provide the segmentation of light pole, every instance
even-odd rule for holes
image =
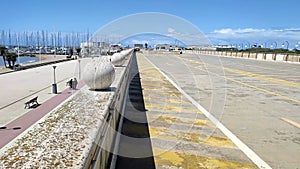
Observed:
[[[298,50],[299,44],[300,41],[297,41],[295,45],[295,49]]]
[[[54,74],[54,83],[52,85],[52,92],[53,94],[57,94],[57,88],[56,79],[55,72],[56,66],[53,66]]]
[[[274,49],[276,49],[277,45],[277,43],[275,42],[273,42],[270,47]],[[273,46],[273,44],[274,44],[274,45]]]
[[[247,49],[251,48],[250,44],[251,43],[247,42],[245,44],[245,49]]]
[[[79,72],[79,76],[78,78],[80,81],[81,77],[81,70],[80,61],[82,61],[78,59]]]
[[[286,42],[282,43],[282,50],[284,48],[285,44],[286,43],[287,43],[287,47],[286,48],[288,51],[289,43],[288,41],[284,41]]]

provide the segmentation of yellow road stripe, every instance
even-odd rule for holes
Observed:
[[[202,134],[195,133],[189,132],[185,132],[179,131],[169,130],[165,128],[155,127],[149,126],[149,132],[151,137],[162,138],[170,140],[180,140],[186,142],[191,142],[201,144],[203,144],[216,147],[231,148],[235,148],[237,149],[236,145],[229,139],[228,138],[212,136],[211,135],[209,136]]]
[[[176,112],[189,113],[197,113],[202,114],[198,109],[192,108],[188,108],[181,106],[175,106],[160,104],[162,105],[158,104],[150,103],[145,103],[145,108],[150,111],[151,110],[156,110],[165,111],[167,110]]]
[[[263,80],[271,82],[277,84],[289,87],[293,87],[298,88],[300,89],[300,84],[298,83],[293,82],[280,79],[269,77],[264,75],[258,74],[253,73],[240,70],[236,69],[229,68],[206,63],[193,60],[189,59],[182,58],[183,60],[187,60],[187,61],[199,64],[203,64],[214,67],[222,69],[228,72],[239,74],[244,76],[253,77]]]
[[[300,124],[296,122],[286,118],[282,118],[280,119],[298,128],[300,128]]]
[[[156,148],[153,148],[154,160],[157,168],[163,167],[168,168],[174,167],[179,168],[195,169],[200,168],[216,168],[214,169],[221,168],[236,168],[251,169],[255,169],[258,167],[254,165],[246,163],[237,162],[226,160],[209,157],[207,157],[196,155],[178,152],[172,151],[168,151]]]
[[[155,120],[161,121],[166,123],[170,123],[172,124],[177,123],[190,124],[200,126],[213,126],[213,124],[209,121],[204,119],[186,118],[182,117],[178,117],[166,115],[153,115],[149,113],[147,114],[147,118],[151,120],[152,121],[157,121]]]
[[[174,99],[167,97],[169,98],[159,97],[144,97],[144,101],[147,102],[155,101],[158,102],[168,103],[181,104],[186,104],[191,102],[187,102],[189,101],[183,99],[183,97],[179,99],[180,98],[176,99]]]
[[[228,78],[228,77],[217,74],[218,73],[209,72],[211,74],[218,75],[216,76],[222,77],[230,81],[241,84],[245,86],[259,90],[269,94],[277,96],[285,100],[287,100],[300,104],[300,101],[286,96],[280,94],[275,92],[264,89],[253,85],[251,85],[247,83],[242,82],[231,78]],[[199,69],[201,68],[196,68],[196,69],[206,72],[208,72],[207,70]]]
[[[287,100],[298,103],[299,105],[300,103],[300,101],[286,96],[280,94],[275,92],[264,89],[256,86],[245,83],[231,78],[228,78],[224,77],[228,80],[244,85],[248,87],[256,89],[264,92],[267,93],[277,96],[285,100]]]
[[[229,72],[230,72],[246,76],[250,77],[254,77],[259,79],[271,82],[276,84],[283,85],[288,87],[292,87],[299,88],[300,90],[300,84],[297,83],[284,80],[270,77],[264,76],[266,75],[257,74],[253,73],[240,70],[229,68],[224,67],[223,69]]]
[[[179,98],[183,97],[181,93],[177,92],[178,93],[172,92],[152,92],[147,90],[143,90],[143,94],[146,98],[147,97],[150,95],[158,95],[166,97],[175,97]]]

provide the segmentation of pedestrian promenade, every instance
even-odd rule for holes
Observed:
[[[77,89],[75,90],[68,88],[63,91],[57,95],[56,95],[43,103],[42,103],[35,108],[31,110],[25,114],[12,121],[6,125],[4,126],[0,126],[3,129],[0,129],[0,148],[4,147],[7,144],[15,138],[26,130],[31,126],[57,107],[67,99],[79,89],[84,86],[84,82],[80,82]]]

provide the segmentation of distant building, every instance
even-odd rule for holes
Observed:
[[[119,44],[114,44],[116,45],[111,45],[109,50],[108,54],[111,55],[115,53],[119,52],[123,50],[123,47]]]
[[[161,51],[169,51],[174,50],[174,49],[173,45],[167,44],[157,44],[155,45],[154,46],[154,50]]]
[[[205,51],[209,50],[212,51],[216,51],[217,48],[213,46],[187,46],[188,49],[197,50],[207,50]]]
[[[234,47],[226,45],[218,45],[220,46],[216,46],[216,51],[229,51],[236,50],[236,47]]]
[[[137,48],[142,49],[143,48],[143,44],[134,44],[134,48]]]
[[[110,46],[110,44],[105,42],[84,42],[80,44],[81,49],[81,53],[82,57],[95,56],[93,57],[97,56],[96,57],[101,55],[105,55],[109,52]]]

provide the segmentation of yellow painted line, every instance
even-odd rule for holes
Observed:
[[[185,113],[197,113],[202,114],[198,109],[192,108],[188,108],[181,106],[176,106],[160,104],[150,103],[145,103],[145,108],[150,111],[151,110],[168,111],[180,112]]]
[[[143,90],[146,91],[151,91],[155,92],[162,91],[169,91],[170,89],[166,87],[162,87],[162,85],[159,89],[157,85],[157,87],[149,88],[152,86],[141,85],[143,86]]]
[[[225,168],[229,169],[230,168],[234,169],[235,168],[251,169],[255,169],[258,167],[253,164],[237,162],[221,159],[214,158],[185,153],[172,151],[168,150],[168,151],[156,148],[153,148],[154,159],[156,167],[157,168],[165,167],[166,168],[177,168],[196,169],[201,168],[214,169]]]
[[[231,78],[228,78],[224,77],[228,80],[241,84],[245,86],[259,90],[264,92],[267,93],[277,96],[285,100],[291,101],[296,103],[300,104],[300,101],[289,97],[283,95],[275,92],[264,89],[256,86],[245,83]]]
[[[270,82],[281,85],[289,87],[293,87],[298,88],[300,89],[300,84],[298,83],[293,82],[280,79],[274,78],[259,74],[257,74],[249,72],[236,69],[229,68],[206,63],[193,60],[189,59],[184,59],[183,57],[183,60],[187,60],[187,61],[199,64],[203,64],[214,67],[222,69],[228,72],[239,74],[245,76],[257,78],[262,80]]]
[[[170,96],[179,98],[183,97],[181,93],[177,92],[176,93],[174,92],[155,92],[147,90],[143,90],[143,94],[144,96],[153,95],[159,95],[167,97],[172,97]]]
[[[282,118],[280,119],[294,126],[295,127],[300,128],[300,124],[296,122],[286,118]]]
[[[166,98],[162,97],[144,97],[144,101],[147,102],[155,101],[158,102],[170,103],[179,104],[184,104],[191,103],[186,100],[182,98],[185,98],[183,97],[179,99]]]
[[[173,85],[198,109],[212,122],[216,125],[216,127],[222,131],[241,151],[248,157],[249,157],[251,161],[261,168],[272,168],[263,160],[252,150],[245,144],[239,139],[229,130],[219,121],[209,112],[202,106],[189,95],[171,79],[165,74],[161,71],[160,70],[157,66],[152,63],[146,58],[145,58],[149,63],[153,65],[164,77]]]
[[[148,90],[155,89],[162,89],[160,88],[171,90],[176,90],[176,88],[168,83],[167,82],[155,84],[157,81],[156,82],[154,81],[148,82],[144,82],[142,79],[141,82],[143,85],[143,86],[151,88]],[[144,88],[147,89],[149,88]]]
[[[179,131],[169,130],[165,128],[156,127],[152,127],[150,124],[149,129],[150,137],[161,138],[171,140],[178,140],[186,142],[190,142],[195,143],[207,145],[217,147],[229,148],[233,148],[237,149],[236,145],[229,139],[228,138],[212,136],[207,136],[207,135],[189,132],[185,132]]]
[[[269,77],[264,75],[258,74],[253,73],[240,70],[229,68],[224,67],[223,69],[227,71],[228,72],[230,72],[242,75],[244,76],[253,77],[263,80],[271,82],[277,84],[289,87],[293,87],[298,88],[300,89],[300,84],[293,82],[280,79]]]
[[[291,101],[296,103],[300,104],[300,101],[289,97],[283,95],[272,91],[269,91],[269,90],[258,87],[244,82],[241,82],[241,81],[226,77],[227,76],[223,76],[212,72],[208,72],[211,74],[218,75],[216,76],[222,77],[230,81],[241,84],[248,87],[258,90],[262,91],[269,94],[277,96],[285,100]],[[199,69],[201,68],[196,68],[196,69],[207,72],[207,70]]]
[[[176,123],[189,124],[195,125],[198,126],[213,126],[213,125],[210,121],[203,119],[186,118],[173,116],[165,115],[155,115],[147,114],[147,118],[152,121],[159,121],[172,124]]]

